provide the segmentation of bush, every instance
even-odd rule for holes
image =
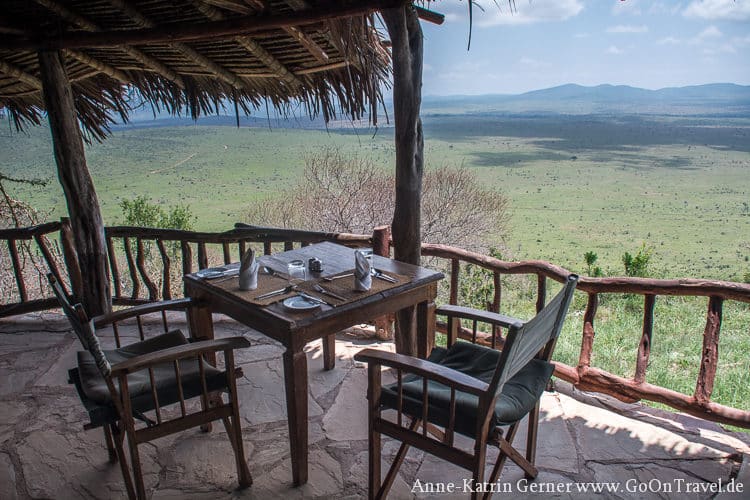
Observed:
[[[623,254],[622,259],[625,269],[626,276],[633,277],[647,277],[649,273],[649,269],[648,269],[651,257],[653,251],[653,247],[649,246],[644,242],[641,246],[636,255],[634,256],[627,252]]]
[[[391,223],[393,217],[395,176],[376,165],[369,159],[353,155],[348,156],[335,149],[324,149],[306,157],[302,180],[281,196],[260,200],[252,204],[247,214],[248,221],[254,224],[288,227],[306,227],[328,232],[370,233],[375,226]],[[504,236],[508,220],[507,199],[499,192],[486,188],[469,169],[446,166],[426,171],[423,179],[421,223],[423,241],[453,245],[480,251],[486,250],[488,243]]]
[[[189,231],[193,230],[193,223],[196,219],[187,205],[182,205],[172,206],[166,211],[159,205],[152,203],[144,196],[139,196],[132,200],[123,200],[119,203],[125,219],[125,225],[144,227],[176,229]]]

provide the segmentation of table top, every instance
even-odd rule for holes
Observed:
[[[250,326],[260,324],[271,330],[293,331],[308,328],[315,324],[333,327],[338,323],[343,324],[341,318],[356,316],[364,311],[369,311],[377,308],[377,304],[416,293],[443,278],[443,274],[438,271],[393,260],[389,258],[373,255],[372,262],[374,268],[408,278],[405,282],[385,290],[356,299],[334,307],[325,305],[309,311],[293,311],[286,308],[279,302],[264,306],[247,301],[242,296],[238,286],[238,279],[214,281],[198,277],[195,273],[184,276],[188,295],[209,299],[215,312],[223,312]],[[349,271],[354,268],[354,249],[330,242],[323,242],[294,250],[258,257],[261,264],[281,273],[286,273],[288,261],[300,259],[307,263],[308,259],[315,257],[322,260],[322,273],[308,273],[308,281]],[[415,298],[411,297],[406,305],[413,305]],[[362,322],[373,318],[360,316]],[[351,324],[358,324],[353,318]]]

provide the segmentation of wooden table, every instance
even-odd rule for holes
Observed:
[[[286,348],[283,359],[293,480],[295,486],[306,483],[308,476],[308,393],[307,360],[303,347],[312,340],[323,339],[324,369],[331,370],[335,363],[335,332],[411,306],[416,306],[417,314],[418,355],[426,357],[430,337],[429,332],[434,331],[434,302],[437,292],[437,283],[444,275],[439,272],[374,255],[372,259],[374,268],[408,277],[409,281],[396,287],[334,307],[324,305],[317,309],[303,312],[289,311],[278,302],[264,307],[251,303],[215,284],[192,274],[184,277],[186,295],[199,300],[201,307],[191,309],[190,324],[192,332],[206,332],[206,336],[213,337],[212,312],[225,314],[283,344]],[[354,269],[354,250],[334,243],[325,242],[298,249],[262,257],[261,263],[283,273],[289,260],[317,257],[323,261],[322,277]]]

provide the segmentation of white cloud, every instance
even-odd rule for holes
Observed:
[[[451,12],[452,13],[448,13],[444,14],[445,20],[446,23],[450,23],[458,21],[463,21],[463,18],[459,14]]]
[[[718,38],[724,35],[722,33],[716,26],[711,25],[703,30],[697,37],[699,40],[703,40],[711,38]]]
[[[688,17],[715,20],[746,21],[750,21],[750,3],[746,0],[693,0],[683,12],[684,16]]]
[[[648,10],[648,14],[652,15],[665,14],[673,15],[678,14],[682,7],[681,3],[670,4],[668,5],[662,2],[655,2],[650,5]]]
[[[583,33],[578,33],[574,34],[574,38],[588,38],[590,35],[591,34],[587,33],[581,32]]]
[[[549,66],[549,63],[532,58],[524,56],[519,59],[519,63],[523,66],[530,68],[540,68]]]
[[[642,13],[642,11],[639,0],[629,0],[627,1],[620,1],[614,2],[612,6],[611,11],[613,15],[625,15],[640,16]]]
[[[702,53],[706,55],[731,54],[735,54],[737,52],[735,48],[730,43],[726,43],[716,47],[711,47],[702,49]]]
[[[659,45],[678,45],[681,43],[680,39],[669,36],[664,38],[660,39],[656,42]]]
[[[485,12],[481,13],[475,12],[474,20],[478,25],[483,27],[501,25],[517,25],[544,22],[564,21],[579,14],[584,8],[581,0],[538,0],[530,1],[523,0],[515,3],[515,9],[499,8],[494,4],[485,8]]]
[[[611,33],[643,33],[648,32],[648,27],[644,25],[634,26],[636,25],[618,25],[616,26],[611,26],[606,29],[606,32]]]
[[[616,46],[615,45],[611,45],[606,49],[606,53],[616,55],[622,54],[625,52]]]

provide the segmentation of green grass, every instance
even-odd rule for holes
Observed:
[[[512,218],[502,255],[509,259],[543,259],[584,274],[584,252],[595,251],[605,275],[623,275],[622,253],[636,253],[643,242],[652,246],[651,275],[666,278],[688,277],[742,281],[750,271],[750,120],[702,117],[512,117],[479,115],[425,116],[425,158],[427,169],[446,164],[461,164],[475,171],[484,184],[502,191],[511,201]],[[223,231],[244,218],[249,203],[260,197],[279,195],[301,175],[305,154],[330,145],[371,158],[388,170],[394,167],[393,129],[383,128],[376,134],[331,131],[189,126],[116,131],[108,141],[87,147],[88,161],[107,225],[122,223],[119,201],[143,195],[166,205],[187,204],[198,217],[198,230]],[[707,299],[658,297],[648,382],[689,394],[693,392],[699,365]],[[44,189],[5,184],[13,196],[30,202],[54,219],[66,212],[56,175],[48,131],[38,127],[20,135],[9,132],[7,121],[0,120],[0,171],[9,176],[51,178],[52,182]],[[603,296],[599,307],[592,364],[627,378],[633,375],[637,347],[641,332],[642,298]],[[726,302],[722,329],[719,368],[714,389],[714,401],[750,410],[750,373],[746,356],[750,349],[750,306]],[[585,296],[578,293],[554,358],[575,367],[579,357]],[[533,316],[535,282],[508,277],[503,288],[503,312],[527,319]]]

